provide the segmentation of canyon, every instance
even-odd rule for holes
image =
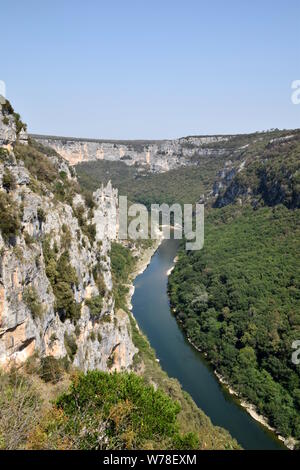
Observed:
[[[85,139],[36,135],[32,133],[31,137],[44,145],[54,149],[72,165],[76,165],[80,163],[99,160],[116,161],[121,161],[130,166],[138,166],[142,169],[156,173],[164,172],[184,166],[192,165],[195,157],[211,155],[224,155],[227,149],[221,148],[217,149],[212,147],[213,144],[219,144],[230,141],[234,136],[193,136],[170,140],[153,141],[135,140],[130,141]]]

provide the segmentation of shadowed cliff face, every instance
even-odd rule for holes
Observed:
[[[1,212],[0,233],[0,365],[8,366],[13,362],[22,363],[35,352],[43,356],[50,355],[58,358],[67,357],[76,366],[82,369],[120,370],[130,368],[136,349],[132,343],[128,316],[115,308],[110,257],[111,211],[116,211],[117,193],[110,184],[99,189],[94,201],[87,207],[81,194],[75,177],[67,162],[58,155],[29,141],[23,129],[18,132],[18,124],[12,111],[8,107],[0,110],[0,208]],[[104,239],[100,243],[96,236],[98,228],[105,226]]]

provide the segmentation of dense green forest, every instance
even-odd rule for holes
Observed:
[[[265,207],[255,210],[250,207],[229,206],[222,209],[213,209],[206,215],[205,244],[203,251],[180,252],[179,260],[169,280],[169,290],[176,317],[195,346],[207,353],[209,359],[220,373],[232,384],[239,394],[257,406],[258,411],[269,418],[270,422],[282,435],[300,437],[300,368],[292,363],[292,342],[300,338],[300,267],[299,263],[300,241],[300,210],[289,210],[281,204],[273,208]]]
[[[118,188],[120,195],[126,195],[133,202],[137,202],[142,203],[149,207],[153,203],[165,203],[169,204],[176,203],[184,204],[197,202],[206,191],[211,188],[217,172],[225,161],[223,157],[203,157],[191,167],[184,167],[164,173],[153,174],[142,172],[135,167],[129,167],[123,162],[98,161],[79,164],[76,169],[81,186],[87,190],[96,190],[102,182],[107,183],[110,179],[114,187]]]

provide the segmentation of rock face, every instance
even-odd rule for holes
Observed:
[[[151,172],[163,172],[183,166],[192,165],[194,157],[214,155],[222,155],[227,151],[221,148],[212,148],[211,144],[220,144],[231,139],[233,136],[186,137],[173,140],[151,141],[110,141],[56,137],[32,135],[37,141],[47,146],[52,148],[68,161],[72,166],[82,162],[97,160],[122,161],[129,166],[136,165],[140,166]]]
[[[95,195],[94,218],[86,224],[94,223],[97,236],[94,241],[88,237],[74,212],[78,206],[83,208],[84,213],[89,212],[80,194],[74,196],[72,206],[66,202],[61,202],[48,190],[41,191],[34,189],[33,177],[24,165],[23,160],[15,159],[15,146],[17,137],[13,115],[3,120],[5,116],[0,108],[0,149],[1,153],[0,168],[0,206],[7,208],[7,224],[14,224],[9,217],[13,207],[16,212],[14,216],[20,220],[20,225],[13,236],[5,237],[5,229],[1,224],[0,239],[0,365],[8,366],[13,362],[22,363],[35,352],[42,356],[51,355],[57,358],[68,356],[74,365],[85,371],[89,369],[114,370],[129,369],[134,355],[137,351],[132,342],[129,318],[124,311],[116,311],[112,289],[113,285],[110,258],[111,236],[114,229],[114,215],[117,211],[117,192],[109,185],[98,190]],[[58,307],[59,291],[50,280],[58,277],[58,268],[54,260],[60,261],[62,256],[67,260],[66,268],[76,277],[76,282],[71,283],[68,291],[79,313],[76,320],[64,317],[63,309]],[[67,163],[58,158],[57,165],[71,179],[72,172]],[[96,269],[102,280],[101,287],[97,281]],[[61,279],[60,288],[67,283],[66,279]],[[93,299],[102,300],[93,307]],[[52,252],[52,258],[47,254],[47,250]]]
[[[1,97],[0,104],[1,108],[0,121],[0,146],[8,148],[18,139],[22,144],[27,144],[28,138],[26,131],[26,126],[19,120],[19,115],[13,112],[13,109],[9,106],[2,105],[3,97]]]

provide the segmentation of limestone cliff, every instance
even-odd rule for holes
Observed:
[[[193,159],[203,155],[225,155],[227,151],[221,147],[213,149],[212,144],[220,144],[225,143],[230,140],[233,136],[221,136],[187,137],[172,140],[150,141],[108,141],[92,139],[82,139],[59,137],[32,135],[37,141],[54,149],[67,160],[71,165],[94,160],[122,161],[131,167],[132,165],[142,167],[148,171],[160,173],[181,167],[194,164]]]
[[[88,208],[82,195],[77,192],[76,178],[65,159],[32,142],[28,144],[25,128],[18,123],[18,119],[10,106],[0,106],[0,209],[1,213],[0,232],[0,365],[7,366],[13,362],[22,363],[35,352],[41,355],[51,355],[57,358],[67,357],[73,364],[81,369],[121,370],[129,368],[136,350],[131,338],[128,315],[115,309],[110,258],[111,233],[117,208],[117,192],[109,185],[98,190]]]

